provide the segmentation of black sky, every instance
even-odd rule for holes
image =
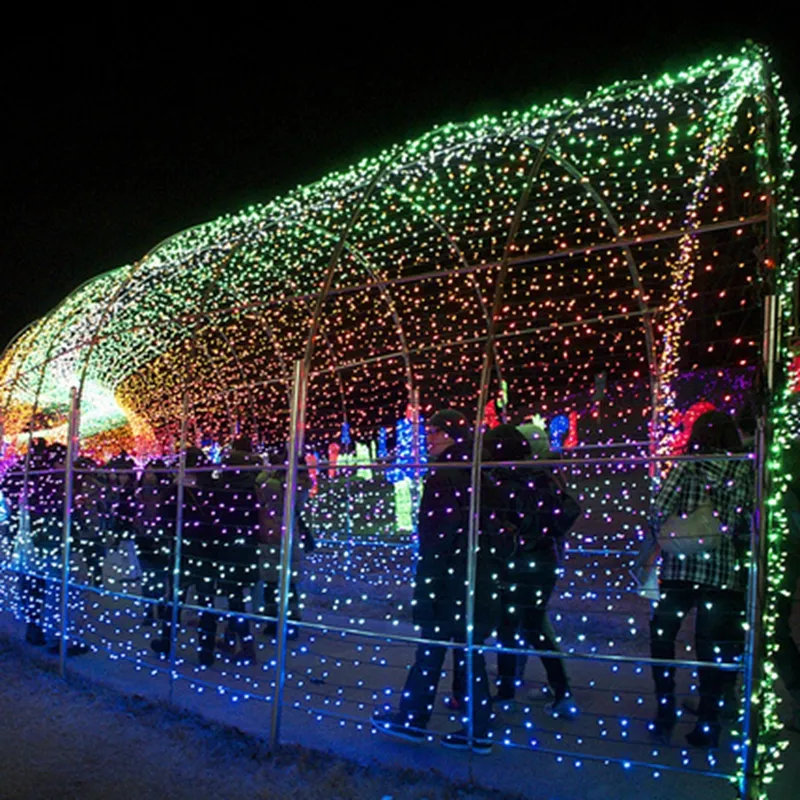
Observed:
[[[785,20],[696,21],[682,16],[626,22],[606,18],[577,32],[570,20],[537,28],[520,20],[494,28],[481,17],[470,23],[470,36],[456,35],[446,23],[412,27],[406,35],[380,24],[374,34],[311,36],[303,26],[265,27],[243,19],[235,36],[208,24],[162,31],[159,23],[144,31],[130,19],[103,33],[75,25],[48,32],[10,35],[2,54],[4,155],[0,177],[0,310],[0,348],[87,278],[139,258],[162,239],[182,229],[256,202],[263,202],[439,125],[582,93],[606,82],[687,67],[707,56],[736,50],[748,36],[772,47],[795,114],[800,106],[800,58],[793,26]],[[422,38],[417,27],[435,32]]]

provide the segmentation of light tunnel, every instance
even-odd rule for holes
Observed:
[[[579,663],[630,669],[629,706],[643,705],[644,609],[632,588],[629,565],[645,537],[653,485],[662,459],[678,453],[698,408],[713,407],[734,415],[755,397],[762,399],[756,543],[747,620],[774,618],[786,521],[780,514],[781,447],[797,430],[796,382],[787,369],[795,324],[796,243],[788,115],[766,51],[748,47],[673,75],[614,84],[578,98],[440,128],[285,196],[180,232],[150,250],[139,261],[92,278],[17,336],[0,358],[0,401],[4,470],[19,470],[34,439],[66,443],[71,420],[78,454],[104,463],[124,449],[142,465],[158,456],[175,470],[174,455],[190,444],[217,452],[245,433],[261,451],[298,443],[319,480],[305,513],[321,544],[301,593],[320,650],[345,633],[361,644],[346,658],[308,650],[290,654],[295,670],[285,683],[294,709],[363,726],[368,680],[351,687],[346,665],[387,666],[393,646],[375,645],[402,623],[410,601],[415,503],[420,498],[413,423],[444,407],[461,410],[479,433],[502,421],[560,428],[561,468],[583,511],[569,536],[568,561],[550,611],[564,631],[561,649]],[[627,763],[631,751],[648,766],[741,779],[756,756],[729,753],[714,765],[630,743],[624,730],[616,737],[544,732],[552,752],[586,753],[598,762]],[[141,664],[151,655],[142,631],[132,628],[124,647],[109,630],[95,635],[114,656],[135,651]],[[236,674],[218,679],[232,695],[257,696],[267,678]],[[763,730],[778,729],[772,675],[757,690],[767,712]],[[595,699],[597,719],[614,716],[619,697],[610,691]],[[526,730],[508,727],[506,745],[535,749]],[[294,398],[303,397],[303,442],[290,423]],[[335,697],[304,682],[310,674],[318,687],[340,674],[343,687]],[[191,688],[211,685],[184,665]],[[754,676],[758,642],[752,641],[746,668]],[[582,687],[587,696],[597,689],[593,677]],[[170,688],[179,673],[173,658]]]
[[[584,407],[598,376],[648,409],[651,432],[643,428],[642,438],[665,436],[676,401],[674,379],[695,369],[747,370],[758,361],[759,323],[740,302],[761,266],[752,251],[766,227],[768,165],[762,127],[764,77],[759,60],[745,54],[651,83],[619,84],[579,100],[439,129],[264,206],[257,206],[177,234],[134,263],[88,281],[15,339],[2,357],[0,398],[6,442],[17,444],[30,429],[48,438],[64,436],[70,386],[80,389],[82,441],[113,442],[140,453],[173,450],[184,395],[188,395],[191,437],[224,441],[242,429],[264,442],[285,440],[291,364],[303,358],[309,374],[307,425],[311,442],[332,440],[346,422],[356,440],[374,439],[380,426],[394,426],[417,389],[424,409],[450,405],[475,413],[483,354],[489,344],[493,357],[488,397],[506,397],[505,415],[520,410],[547,416]],[[715,350],[700,344],[710,312],[720,333],[743,332]]]

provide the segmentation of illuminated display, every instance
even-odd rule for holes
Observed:
[[[391,690],[369,684],[357,667],[395,667],[385,686],[401,686],[391,644],[360,643],[349,670],[322,649],[324,625],[368,632],[372,622],[395,629],[407,620],[415,556],[414,518],[426,469],[424,419],[442,407],[456,408],[475,421],[478,396],[486,388],[485,426],[535,421],[534,451],[557,450],[584,512],[566,542],[566,565],[550,607],[563,652],[597,658],[597,678],[575,684],[576,695],[600,689],[609,656],[624,656],[641,716],[652,695],[637,661],[647,608],[633,592],[627,568],[646,531],[650,494],[660,469],[648,469],[647,455],[672,456],[684,446],[690,421],[709,407],[735,413],[759,384],[764,336],[763,295],[771,289],[783,300],[769,460],[767,599],[763,619],[769,657],[753,698],[764,714],[759,756],[767,782],[783,746],[774,681],[775,596],[780,591],[786,518],[780,499],[788,479],[781,466],[782,451],[800,428],[794,382],[781,383],[782,365],[790,364],[797,245],[787,110],[765,51],[749,47],[674,75],[613,84],[586,96],[463,124],[449,124],[275,200],[178,233],[136,262],[90,280],[15,339],[0,358],[0,396],[7,475],[23,463],[29,437],[66,442],[71,386],[80,395],[79,455],[104,462],[124,448],[141,468],[152,458],[166,458],[173,482],[178,444],[203,445],[220,463],[236,435],[248,435],[258,451],[273,452],[288,442],[292,365],[304,358],[308,372],[304,455],[311,472],[302,518],[318,540],[315,551],[294,552],[290,611],[315,628],[305,651],[292,651],[290,688],[295,708],[364,725],[373,702]],[[105,593],[73,604],[88,640],[149,670],[148,636],[114,614],[114,602]],[[599,759],[593,741],[616,741],[613,763],[627,761],[628,716],[611,721],[613,689],[589,736],[544,732],[547,748]],[[268,693],[272,644],[260,642],[258,670],[247,674],[241,648],[222,661],[232,697]],[[741,740],[735,732],[732,757],[665,755],[640,746],[633,761],[741,775]],[[151,553],[152,600],[171,592],[167,571],[177,549],[164,518],[151,509],[147,530],[159,532],[161,550]],[[279,546],[261,544],[271,553],[250,608],[274,618],[270,603],[281,564]],[[541,747],[524,716],[495,731],[508,746]],[[199,691],[208,688],[207,672],[197,667],[184,676]],[[341,695],[321,697],[335,674],[341,679]],[[486,352],[493,354],[487,387],[479,385]],[[505,275],[495,318],[489,319],[499,276]],[[7,580],[2,603],[19,608]],[[412,411],[424,421],[417,442]]]

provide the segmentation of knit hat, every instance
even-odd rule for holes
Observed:
[[[484,446],[488,453],[487,460],[492,461],[522,461],[530,458],[531,450],[528,440],[515,426],[507,424],[501,424],[487,431],[484,437]]]
[[[462,442],[469,438],[470,432],[468,420],[463,414],[453,409],[445,409],[435,412],[427,423],[428,427],[434,427],[440,430],[456,442]]]
[[[530,447],[530,452],[534,457],[545,458],[550,454],[550,441],[545,429],[533,423],[527,423],[517,427],[519,431],[527,440]]]

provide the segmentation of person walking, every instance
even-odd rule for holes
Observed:
[[[413,605],[413,621],[421,630],[421,637],[427,641],[419,644],[401,696],[398,710],[379,712],[372,718],[373,727],[379,733],[414,743],[426,740],[425,730],[431,718],[448,642],[465,643],[467,638],[466,610],[469,513],[470,508],[472,443],[467,419],[458,411],[448,409],[434,413],[426,427],[430,467],[425,480],[419,512],[419,556],[416,568]],[[442,737],[442,746],[483,755],[491,753],[489,692],[484,655],[476,650],[473,654],[473,681],[469,695],[465,699],[465,715],[472,714],[473,734],[471,742],[467,727]],[[479,557],[473,628],[473,643],[480,646],[488,636],[494,620],[490,573]]]
[[[696,658],[705,663],[734,661],[740,649],[747,572],[745,563],[748,542],[740,534],[753,507],[754,479],[751,460],[719,460],[681,461],[672,467],[654,501],[654,523],[662,549],[660,580],[660,599],[656,602],[650,625],[651,656],[668,662],[675,660],[675,642],[679,630],[689,612],[696,607],[697,615],[695,624]],[[725,673],[712,665],[698,668],[700,695],[697,726],[685,737],[691,746],[716,748],[720,737],[720,700],[726,684]],[[726,413],[712,411],[700,416],[694,423],[687,450],[689,454],[721,454],[741,452],[742,443],[734,422]],[[701,553],[679,552],[669,540],[671,518],[686,518],[708,501],[711,505],[718,530]],[[677,719],[675,696],[675,666],[655,663],[652,669],[657,698],[657,714],[650,726],[651,734],[660,741],[669,741]]]

